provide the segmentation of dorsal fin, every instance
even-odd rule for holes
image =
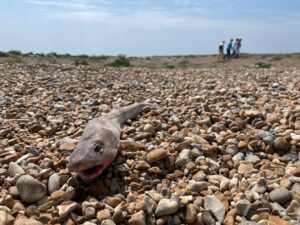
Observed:
[[[129,106],[121,107],[118,109],[114,108],[111,112],[105,115],[105,117],[115,122],[120,125],[124,123],[127,119],[131,119],[136,117],[142,110],[144,107],[148,105],[149,104],[141,103],[135,103]]]
[[[111,110],[121,110],[122,109],[121,105],[117,103],[113,103],[113,109]]]

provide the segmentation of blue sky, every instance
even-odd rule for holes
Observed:
[[[243,41],[242,51],[254,53],[277,53],[300,52],[300,0],[151,0],[137,0],[133,1],[127,0],[0,0],[0,51],[6,51],[17,48],[23,52],[50,52],[97,55],[109,55],[124,54],[132,56],[194,54],[210,54],[216,52],[218,44],[223,40],[227,41],[231,38],[241,37]]]

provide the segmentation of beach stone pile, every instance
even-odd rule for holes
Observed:
[[[282,69],[258,69],[252,68],[230,69],[166,69],[77,67],[68,65],[16,65],[0,64],[0,224],[32,225],[47,224],[62,224],[109,225],[118,224],[141,225],[219,224],[268,225],[281,225],[300,224],[300,71],[292,68]],[[139,117],[126,123],[122,132],[119,152],[112,165],[95,182],[84,184],[78,176],[67,169],[69,158],[88,121],[110,111],[114,103],[124,106],[146,99],[152,99],[160,107],[146,108]]]

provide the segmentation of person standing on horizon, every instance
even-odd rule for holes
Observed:
[[[233,40],[232,38],[227,46],[226,53],[226,54],[225,58],[230,59],[231,59],[231,51],[233,47]]]
[[[238,50],[239,38],[236,38],[235,43],[234,41],[233,49],[232,58],[237,58],[238,56]]]
[[[240,49],[242,45],[241,44],[242,39],[240,38],[239,38],[237,43],[236,54],[236,58],[238,58],[240,53]]]
[[[224,58],[224,51],[225,41],[222,41],[219,45],[219,54],[218,58],[219,60]]]

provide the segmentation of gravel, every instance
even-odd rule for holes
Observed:
[[[297,224],[300,216],[300,163],[299,159],[300,141],[300,71],[293,68],[256,69],[252,68],[228,69],[176,69],[117,68],[84,66],[73,66],[61,64],[0,64],[0,185],[0,224],[148,224]],[[94,182],[86,184],[77,175],[67,169],[69,158],[88,121],[110,111],[114,105],[125,106],[144,99],[153,99],[159,107],[147,107],[138,118],[127,121],[122,130],[119,152],[112,165]]]

